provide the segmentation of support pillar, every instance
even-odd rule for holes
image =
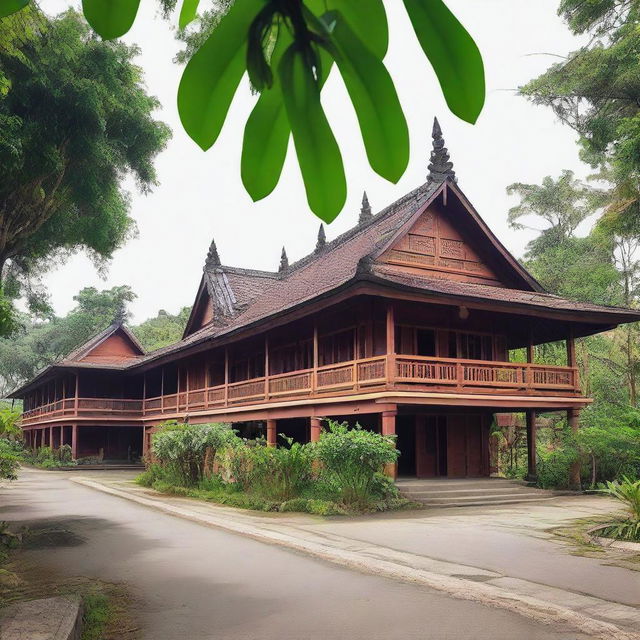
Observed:
[[[149,443],[146,431],[146,429],[143,425],[142,430],[142,456],[146,459],[148,453]]]
[[[536,414],[535,410],[529,408],[526,412],[526,426],[527,442],[528,464],[528,471],[526,479],[530,482],[534,482],[537,480],[536,457],[536,439],[537,435]]]
[[[569,488],[577,491],[581,490],[580,467],[580,460],[576,459],[572,464],[569,471]],[[580,409],[567,409],[567,416],[568,424],[573,434],[577,433],[579,426],[579,421]]]
[[[76,460],[78,457],[78,424],[74,424],[72,427],[72,441],[71,445],[72,449],[72,459]]]
[[[54,447],[53,432],[54,428],[55,427],[51,426],[49,428],[49,446],[53,451]]]
[[[267,419],[267,446],[276,446],[277,442],[277,436],[276,432],[277,424],[277,420],[273,419]]]
[[[321,429],[321,419],[316,417],[310,417],[310,441],[315,442],[319,441],[320,437]]]
[[[397,411],[386,411],[382,413],[382,435],[396,435],[396,421]],[[385,465],[384,472],[387,475],[395,479],[397,475],[397,463]]]

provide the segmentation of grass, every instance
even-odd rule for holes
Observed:
[[[306,491],[306,495],[283,501],[271,500],[252,492],[243,491],[239,484],[219,482],[209,480],[204,482],[207,488],[190,488],[182,486],[160,479],[154,479],[152,474],[145,472],[136,478],[135,482],[140,485],[151,488],[161,493],[191,498],[237,508],[266,512],[289,512],[306,513],[323,516],[352,515],[363,514],[362,510],[351,509],[335,501],[314,495],[312,491]],[[415,508],[423,506],[401,497],[393,497],[373,503],[366,512],[372,512]]]
[[[136,640],[140,637],[139,629],[133,620],[131,612],[132,598],[124,585],[111,583],[81,576],[62,576],[49,569],[44,568],[38,558],[30,553],[29,543],[31,533],[27,529],[22,536],[22,544],[0,544],[0,607],[23,601],[58,596],[68,596],[79,597],[83,604],[83,627],[82,640]]]

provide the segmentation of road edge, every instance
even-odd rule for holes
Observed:
[[[341,566],[369,574],[420,585],[455,597],[510,611],[545,624],[564,624],[593,637],[605,640],[640,640],[640,636],[610,623],[587,616],[568,608],[521,594],[510,593],[499,587],[435,573],[422,569],[416,569],[399,563],[363,555],[357,552],[342,549],[233,520],[226,513],[224,518],[191,512],[181,507],[157,501],[85,478],[68,478],[74,483],[172,515],[200,524],[247,537],[268,544],[284,547]]]

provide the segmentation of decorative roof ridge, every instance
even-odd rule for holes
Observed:
[[[371,227],[381,222],[407,204],[412,200],[418,201],[421,196],[425,197],[441,185],[437,182],[428,182],[419,186],[390,204],[386,207],[361,224],[357,224],[344,232],[332,240],[326,242],[321,252],[317,252],[315,249],[310,253],[296,261],[290,264],[288,271],[281,276],[286,278],[292,275],[298,270],[305,267],[319,257],[319,255],[325,255],[345,242],[362,233],[366,232]]]
[[[277,279],[279,275],[278,272],[269,271],[224,265],[220,265],[206,271],[222,271],[229,274],[246,275],[273,279]]]

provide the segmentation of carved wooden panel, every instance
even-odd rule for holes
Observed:
[[[434,207],[424,213],[404,236],[397,240],[381,259],[389,263],[425,269],[442,277],[455,277],[457,273],[470,279],[488,283],[499,283],[499,278],[483,261],[475,249],[455,228],[455,221],[449,220],[445,214]]]

